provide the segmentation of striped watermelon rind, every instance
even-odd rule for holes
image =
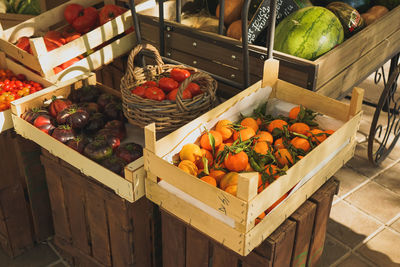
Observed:
[[[274,49],[285,53],[306,59],[313,60],[330,50],[337,45],[343,42],[344,38],[344,33],[343,28],[339,20],[332,12],[325,8],[316,6],[311,7],[306,7],[294,12],[280,22],[276,29],[275,36]]]

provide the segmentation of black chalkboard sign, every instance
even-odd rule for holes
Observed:
[[[248,40],[249,44],[254,44],[256,40],[260,40],[259,35],[266,32],[266,29],[268,25],[269,21],[270,11],[269,13],[270,0],[263,0],[256,11],[254,15],[251,19],[249,23],[248,30]],[[294,0],[277,0],[277,11],[276,22],[277,24],[286,17],[290,14],[299,9],[311,5],[307,0],[304,2],[298,2]]]

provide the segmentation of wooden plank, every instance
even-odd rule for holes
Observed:
[[[265,258],[261,256],[254,252],[252,252],[247,256],[246,256],[242,262],[242,267],[252,267],[257,266],[268,267],[272,267],[272,262]]]
[[[162,230],[163,266],[166,267],[185,267],[185,238],[186,234],[185,227],[182,223],[173,218],[173,215],[168,214],[165,210],[161,210]]]
[[[317,93],[328,96],[333,98],[344,97],[355,84],[358,84],[368,77],[372,73],[374,72],[392,57],[400,51],[395,44],[400,42],[400,29],[393,34],[384,39],[380,44],[357,60],[352,64],[326,83],[317,89]]]
[[[322,254],[324,246],[327,224],[334,194],[337,193],[338,187],[338,182],[332,179],[322,186],[320,190],[311,196],[310,199],[312,201],[317,205],[313,231],[312,238],[309,249],[309,253],[307,261],[307,266],[315,266],[319,259]]]
[[[40,159],[41,150],[39,146],[34,143],[19,136],[14,137],[14,143],[15,151],[19,168],[22,171],[24,179],[23,183],[26,184],[28,197],[30,205],[30,214],[32,218],[35,238],[36,241],[43,241],[54,234],[49,195],[45,176],[45,172],[41,164]]]
[[[65,204],[65,199],[64,188],[62,182],[62,176],[66,174],[62,170],[56,162],[45,157],[41,155],[41,161],[45,168],[46,175],[46,179],[49,191],[49,195],[51,206],[53,221],[54,225],[55,235],[63,239],[68,242],[71,242],[72,238],[69,223],[68,215]]]
[[[362,106],[364,94],[364,89],[363,89],[356,87],[353,90],[351,100],[349,112],[348,117],[350,118],[354,116],[359,112],[362,110]]]
[[[238,264],[239,259],[237,254],[226,248],[218,244],[214,243],[213,247],[212,262],[212,266],[215,267],[222,267],[231,266],[235,267],[239,265]]]
[[[209,238],[204,235],[198,231],[189,226],[186,226],[186,266],[197,267],[209,267],[210,249],[210,243]]]
[[[23,191],[22,187],[18,182],[16,184],[10,187],[0,190],[0,208],[2,211],[4,219],[6,223],[7,231],[7,237],[9,246],[12,253],[10,256],[14,257],[24,252],[28,248],[33,247],[33,239],[31,225]]]
[[[343,70],[347,68],[359,59],[378,47],[381,43],[386,41],[386,39],[400,29],[400,20],[398,19],[400,15],[400,7],[396,7],[383,17],[359,32],[315,61],[315,63],[319,65],[319,70],[316,88],[320,88],[324,84]],[[388,52],[383,49],[377,49],[380,53],[385,54]],[[398,49],[394,43],[391,43],[393,47]],[[376,57],[372,61],[377,62]],[[357,83],[353,83],[354,86]]]
[[[135,201],[145,196],[145,188],[144,184],[145,184],[144,180],[146,176],[146,172],[144,168],[144,157],[141,157],[135,161],[125,166],[124,172],[125,176],[125,180],[126,179],[133,184],[134,194],[134,201]]]
[[[0,21],[1,27],[5,30],[10,28],[21,23],[22,22],[31,18],[35,16],[31,15],[10,13],[1,13],[0,16]]]
[[[306,266],[309,246],[314,223],[316,208],[316,204],[307,200],[303,205],[298,208],[290,217],[290,219],[296,222],[296,229],[294,241],[294,245],[291,260],[290,266],[294,267]]]
[[[106,266],[111,266],[111,252],[109,236],[109,229],[108,225],[106,212],[105,201],[102,197],[100,188],[97,185],[96,189],[89,189],[93,186],[87,183],[86,205],[87,203],[87,223],[89,228],[90,234],[90,239],[93,257],[100,262],[101,262]]]
[[[87,224],[87,208],[84,190],[85,186],[82,182],[82,177],[71,171],[63,166],[59,166],[66,175],[62,177],[64,188],[65,202],[67,209],[70,227],[71,231],[72,245],[84,253],[89,255],[91,253],[91,249],[88,238],[90,235],[88,231]]]

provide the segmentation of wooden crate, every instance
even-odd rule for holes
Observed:
[[[33,15],[19,14],[7,13],[3,13],[5,14],[0,14],[0,21],[1,25],[4,30],[10,28],[23,22],[34,17]]]
[[[0,32],[0,49],[5,52],[7,56],[11,57],[45,77],[54,82],[67,80],[71,78],[97,69],[110,62],[114,59],[130,51],[134,46],[136,42],[135,33],[133,32],[127,34],[124,32],[133,26],[130,10],[118,17],[87,33],[67,44],[48,52],[45,45],[42,37],[34,38],[30,38],[30,44],[32,48],[33,54],[20,49],[14,45],[18,38],[24,36],[30,37],[39,35],[47,31],[51,28],[60,27],[60,24],[66,24],[63,14],[65,8],[68,4],[75,3],[79,3],[86,7],[107,3],[116,3],[112,0],[89,0],[85,1],[75,0],[71,0],[22,23]],[[55,75],[53,68],[67,61],[83,54],[83,59]],[[141,5],[139,3],[138,11]],[[104,47],[100,46],[106,43]]]
[[[49,151],[54,155],[64,160],[78,169],[84,174],[98,181],[116,192],[120,196],[128,201],[133,202],[144,196],[145,192],[144,187],[144,180],[145,172],[143,166],[143,157],[125,166],[125,177],[116,174],[100,165],[41,131],[20,117],[23,113],[29,109],[42,106],[45,101],[50,99],[54,96],[59,96],[68,97],[71,91],[79,88],[86,84],[93,85],[97,84],[102,91],[121,97],[120,92],[96,82],[96,76],[93,74],[80,76],[47,88],[39,92],[40,94],[15,101],[12,104],[14,127],[17,133],[27,139],[31,140]],[[139,136],[135,141],[140,143],[144,136],[140,137],[141,130],[134,128]]]
[[[157,256],[157,239],[154,235],[158,224],[157,219],[153,214],[157,208],[144,197],[133,204],[116,195],[113,191],[94,180],[82,174],[79,170],[60,159],[43,150],[42,161],[45,167],[55,229],[54,243],[63,255],[72,266],[160,266]]]
[[[104,66],[100,69],[95,72],[96,73],[97,81],[105,85],[118,91],[120,91],[120,86],[121,80],[125,73],[127,62],[128,55],[123,56],[113,60],[114,61],[109,64]]]
[[[334,179],[330,179],[315,193],[311,197],[312,200],[316,196],[323,196],[323,198],[318,198],[318,201],[308,200],[286,220],[261,244],[245,257],[240,256],[233,252],[225,248],[180,219],[163,209],[161,210],[162,218],[161,222],[162,226],[162,245],[163,267],[208,267],[210,262],[214,266],[241,266],[246,267],[263,266],[267,267],[294,266],[315,266],[321,254],[316,254],[313,258],[313,263],[306,265],[307,262],[308,250],[312,240],[312,233],[326,231],[326,224],[325,225],[315,218],[316,210],[324,211],[325,221],[329,218],[330,206],[323,204],[326,202],[332,202],[332,198],[338,188],[338,183]],[[324,242],[325,237],[318,240]]]
[[[279,78],[289,82],[334,98],[341,96],[346,93],[355,85],[364,79],[400,50],[396,44],[400,42],[400,5],[383,17],[319,58],[313,61],[307,60],[276,51],[274,51],[274,57],[280,61]],[[172,15],[170,21],[165,21],[165,53],[168,57],[181,62],[210,72],[239,83],[243,84],[243,68],[241,42],[225,36],[197,30],[172,21],[176,18]],[[158,9],[151,9],[141,12],[148,15],[140,15],[142,35],[144,40],[155,45],[159,45],[159,35],[158,18],[150,16],[158,15]],[[252,84],[262,78],[263,63],[268,49],[260,46],[249,45],[250,61],[250,78]],[[174,5],[174,1],[167,1],[165,10],[169,5]],[[211,54],[213,59],[209,60]]]
[[[145,128],[146,147],[144,151],[144,165],[147,172],[146,185],[146,197],[197,229],[241,255],[247,255],[269,235],[313,193],[345,163],[353,156],[356,142],[355,137],[361,118],[362,89],[355,88],[353,92],[354,97],[349,105],[301,88],[281,80],[277,79],[279,61],[269,59],[266,63],[266,73],[270,74],[264,82],[273,86],[262,87],[260,81],[247,89],[191,122],[158,141],[155,140],[155,124],[150,125]],[[269,186],[259,194],[257,194],[258,173],[239,174],[237,197],[210,185],[172,165],[172,157],[178,153],[185,144],[194,142],[201,135],[205,128],[210,129],[221,119],[237,120],[240,114],[250,113],[254,108],[269,100],[276,99],[297,105],[302,105],[338,121],[339,125],[334,133],[324,142],[318,146],[288,170],[286,174]],[[254,219],[298,183],[301,182],[297,191],[293,191],[279,207],[271,211],[256,227]],[[160,182],[157,177],[163,178]],[[302,177],[307,177],[306,182]]]

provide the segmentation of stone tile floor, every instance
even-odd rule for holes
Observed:
[[[378,167],[373,166],[368,162],[367,153],[367,137],[375,109],[369,106],[363,105],[364,114],[358,135],[359,144],[356,149],[355,157],[334,175],[340,182],[340,189],[338,195],[334,199],[328,226],[324,252],[317,267],[337,266],[344,267],[382,266],[383,267],[400,266],[400,142],[387,159]],[[0,249],[0,267],[6,266],[19,267],[60,267],[68,265],[60,256],[50,241],[38,245],[33,249],[13,260],[9,259]],[[370,84],[361,84],[362,89],[368,87],[366,98],[376,103],[378,94]]]

